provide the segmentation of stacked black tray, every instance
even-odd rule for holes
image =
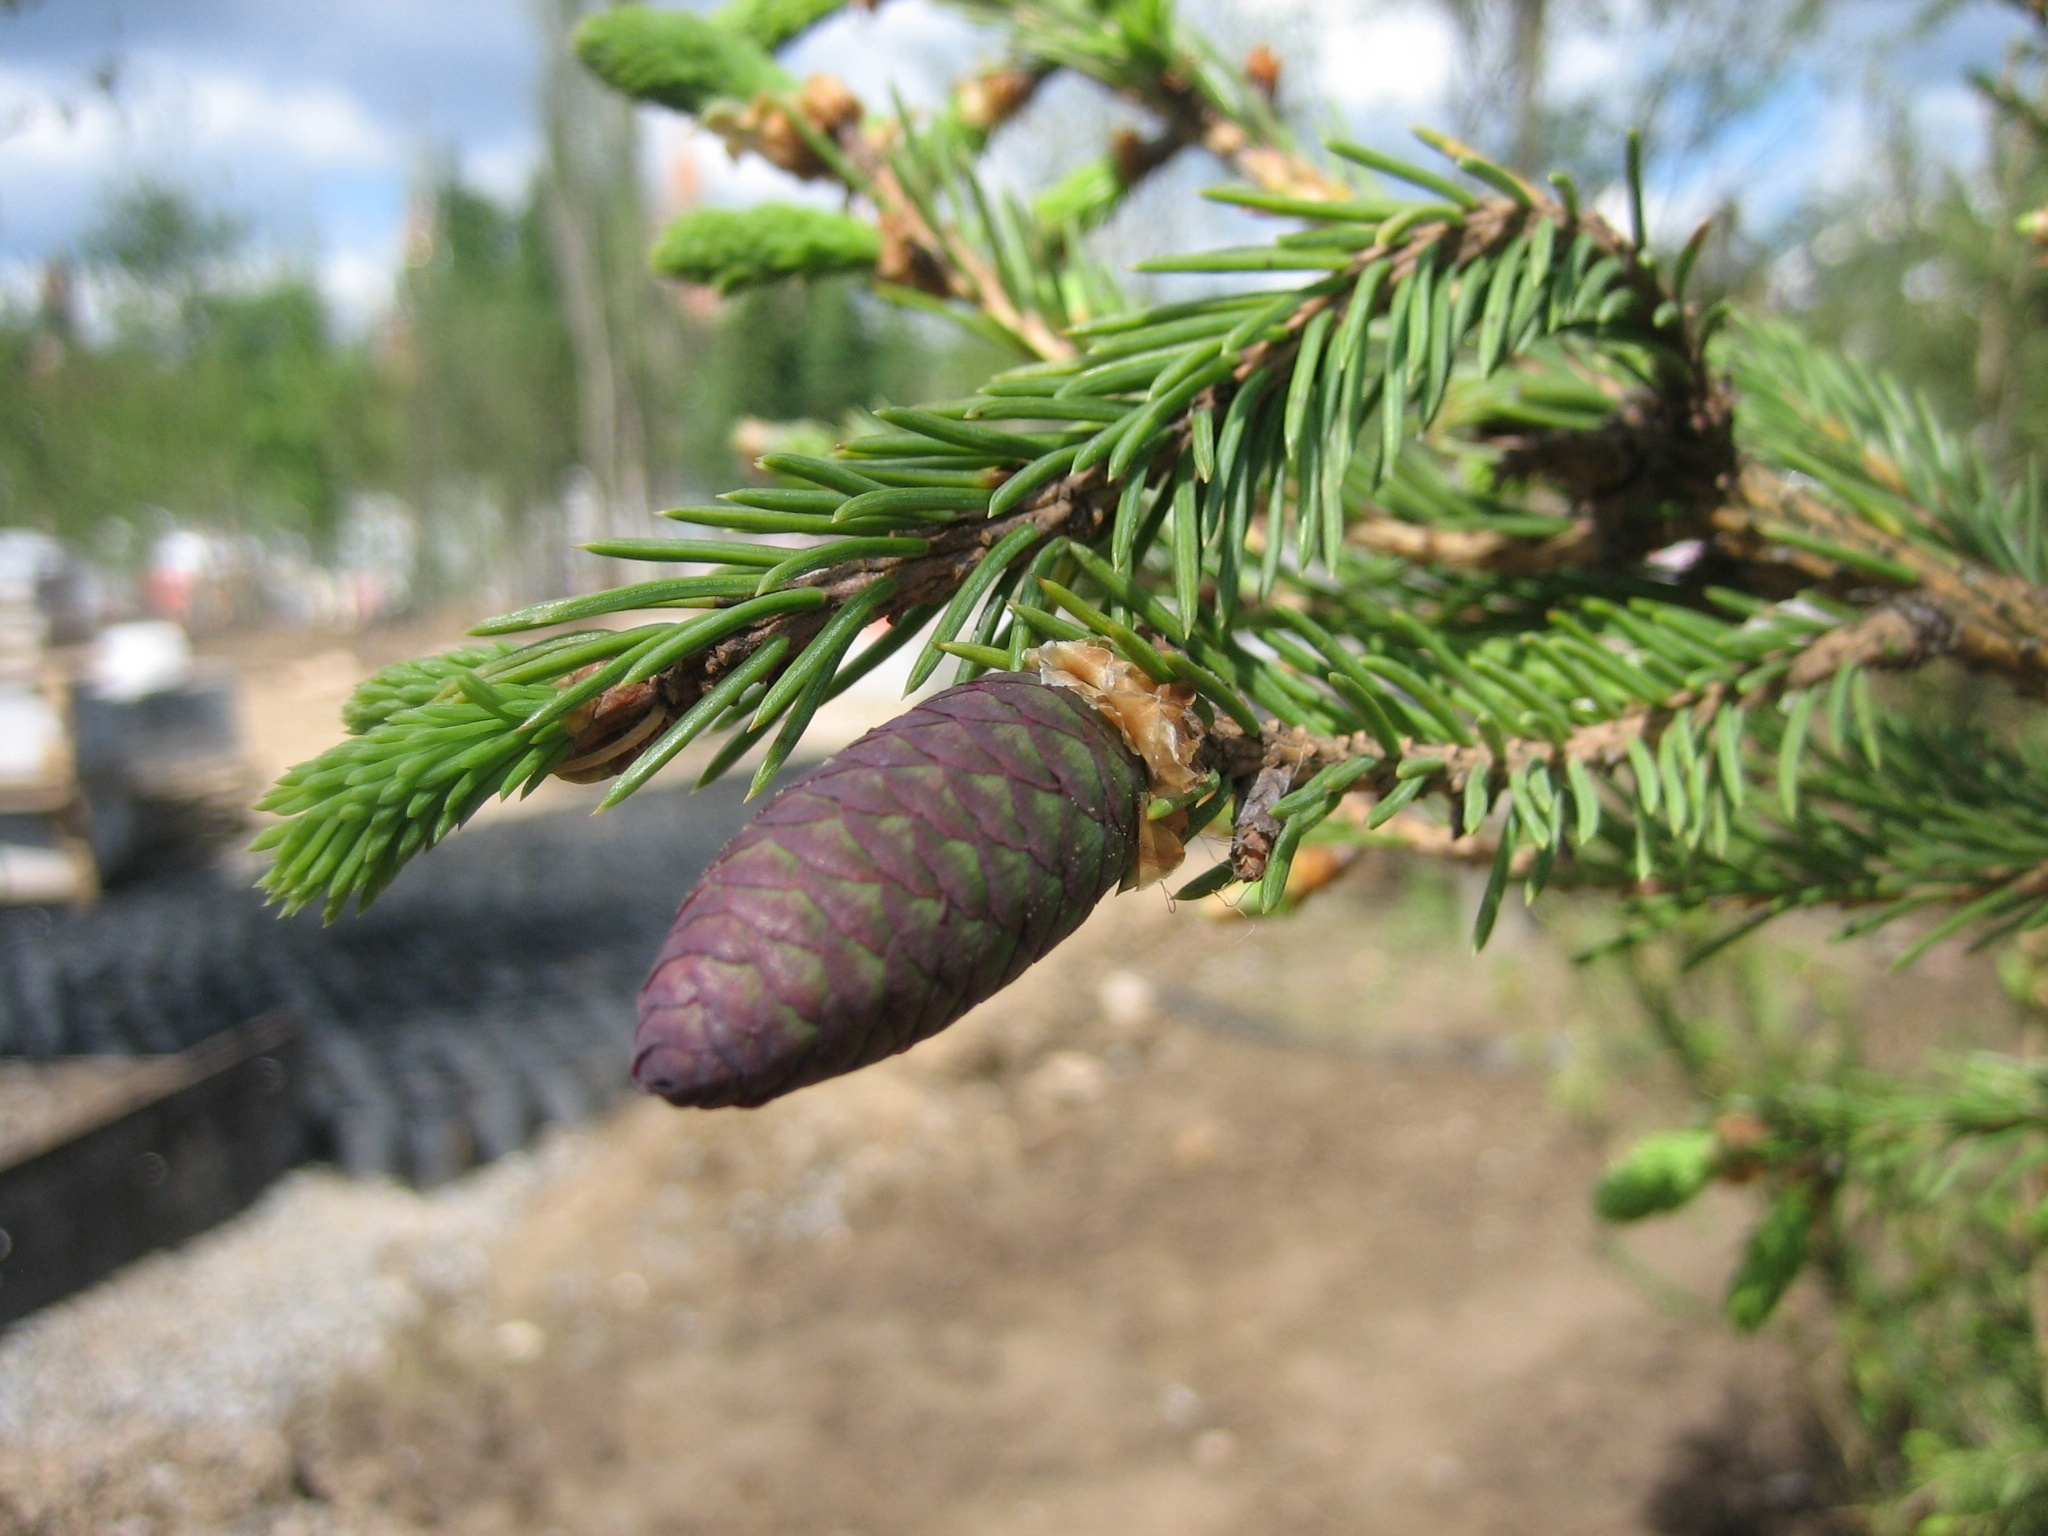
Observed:
[[[39,1059],[85,1054],[161,1055],[185,1050],[267,1013],[294,1018],[303,1034],[307,1147],[357,1174],[389,1174],[428,1185],[525,1144],[541,1125],[583,1118],[627,1090],[634,993],[685,889],[748,815],[739,784],[721,784],[695,795],[649,791],[594,819],[578,809],[503,821],[465,831],[408,869],[370,911],[324,927],[310,912],[284,921],[265,908],[234,861],[154,875],[113,890],[90,912],[0,912],[0,1056]]]

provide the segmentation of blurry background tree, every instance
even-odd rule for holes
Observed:
[[[37,524],[94,547],[160,513],[187,523],[233,531],[275,528],[315,542],[328,539],[348,489],[384,473],[376,371],[363,347],[337,342],[318,292],[301,272],[262,273],[245,261],[244,232],[233,219],[205,212],[175,189],[141,183],[116,195],[74,264],[59,256],[45,267],[40,306],[0,327],[0,483],[11,521]],[[81,278],[106,294],[110,309],[103,335],[89,334],[79,312]]]
[[[587,538],[646,519],[651,504],[735,471],[732,428],[740,418],[837,420],[851,407],[926,393],[930,368],[956,344],[919,329],[842,283],[751,295],[695,317],[665,299],[645,265],[638,199],[630,209],[631,263],[586,264],[597,202],[559,198],[553,188],[577,180],[550,162],[529,198],[508,207],[468,186],[445,165],[422,175],[409,212],[405,264],[390,313],[366,334],[342,334],[310,274],[257,258],[243,224],[174,186],[141,182],[116,194],[76,257],[51,258],[36,305],[0,316],[0,518],[53,531],[118,567],[171,526],[279,540],[332,559],[339,522],[354,492],[394,492],[418,512],[416,596],[476,603],[599,579],[590,560],[571,560],[564,534]],[[563,252],[584,276],[572,295]],[[565,501],[589,525],[565,527]]]
[[[933,387],[934,341],[845,279],[823,279],[807,285],[753,290],[731,299],[724,321],[705,339],[700,368],[693,370],[682,401],[695,432],[697,463],[716,464],[732,423],[745,417],[776,424],[809,420],[835,424],[850,407],[876,401],[916,398]]]
[[[676,304],[645,271],[642,149],[632,108],[574,67],[561,40],[596,0],[522,0],[546,42],[536,101],[545,157],[526,197],[505,203],[478,193],[444,157],[423,157],[404,270],[390,315],[365,335],[342,332],[306,270],[272,256],[244,223],[169,183],[136,182],[110,196],[101,229],[50,262],[40,301],[0,319],[0,519],[55,528],[103,552],[136,547],[119,529],[177,525],[288,535],[325,559],[352,492],[395,492],[420,522],[416,594],[430,601],[488,582],[508,594],[601,578],[596,562],[563,565],[559,537],[525,537],[537,516],[616,532],[732,471],[735,419],[835,421],[851,405],[925,397],[976,370],[956,338],[893,313],[851,284],[742,295],[719,308]],[[2002,453],[2037,447],[2048,428],[2038,251],[2015,220],[2047,202],[2040,117],[2025,104],[2038,57],[2024,38],[1979,82],[1987,144],[1968,170],[1905,109],[1904,66],[1959,0],[1858,10],[1817,0],[1763,0],[1736,8],[1693,0],[1421,0],[1451,26],[1459,48],[1449,108],[1468,140],[1518,166],[1563,166],[1602,186],[1605,148],[1625,124],[1644,127],[1651,185],[1683,189],[1726,146],[1762,134],[1783,95],[1823,81],[1865,93],[1892,125],[1870,179],[1780,208],[1729,208],[1701,262],[1701,283],[1790,306],[1811,328],[1925,386],[1955,421],[1986,416]],[[1019,129],[1052,140],[1073,137],[1072,100],[1062,122]],[[1319,5],[1297,27],[1305,47],[1332,11]],[[1345,13],[1372,19],[1391,7],[1358,0]],[[1307,98],[1283,87],[1282,105],[1300,111]]]
[[[2048,440],[2048,276],[2041,243],[2018,228],[2024,214],[2048,204],[2048,123],[2037,104],[2042,51],[2036,36],[2016,32],[1999,67],[1970,77],[1983,109],[1980,147],[1945,141],[1910,111],[1913,62],[1943,24],[1974,8],[1963,0],[1857,8],[1818,0],[1760,0],[1737,6],[1683,0],[1624,5],[1598,0],[1438,0],[1464,42],[1455,113],[1465,138],[1525,170],[1561,165],[1598,186],[1603,148],[1630,125],[1643,130],[1652,184],[1683,184],[1710,152],[1750,137],[1750,124],[1767,125],[1781,93],[1823,84],[1848,97],[1861,92],[1882,134],[1870,147],[1868,174],[1836,189],[1815,189],[1791,209],[1743,209],[1735,183],[1702,277],[1799,314],[1803,326],[1927,390],[1954,421],[1982,422],[2001,458],[2037,450]],[[1771,159],[1811,156],[1814,146],[1768,140]],[[2005,9],[2029,16],[2032,0],[2006,0]]]
[[[552,243],[534,202],[509,211],[446,175],[415,199],[407,243],[407,265],[384,351],[399,421],[397,481],[413,504],[444,521],[481,508],[521,553],[557,542],[551,523],[534,530],[529,523],[558,504],[564,478],[580,458],[575,356],[560,297]],[[458,594],[474,588],[479,572],[463,569],[465,549],[429,539],[421,578],[429,595]],[[546,558],[534,580],[564,579],[558,559]],[[472,538],[466,557],[482,557]]]
[[[1875,60],[1869,88],[1895,125],[1874,161],[1875,179],[1845,196],[1817,201],[1776,236],[1795,270],[1786,298],[1809,327],[1925,387],[1955,419],[1980,423],[1987,445],[2008,465],[2048,445],[2048,245],[2021,225],[2048,202],[2048,118],[2042,106],[2048,53],[2038,32],[2015,35],[1998,70],[1975,72],[1970,82],[1984,109],[1981,166],[1966,174],[1914,129],[1900,106],[1900,88],[1883,56]],[[1924,28],[1958,7],[1948,1],[1926,8]],[[2038,12],[2030,0],[2009,0],[2014,11]]]
[[[544,41],[541,103],[547,158],[538,196],[553,254],[559,299],[574,353],[579,457],[594,489],[596,520],[585,536],[605,537],[641,524],[650,510],[654,437],[649,411],[655,368],[675,361],[654,284],[643,258],[647,221],[640,188],[640,143],[633,106],[598,87],[576,64],[568,41],[579,20],[596,6],[588,0],[536,0]]]
[[[1463,46],[1454,111],[1463,136],[1526,172],[1563,166],[1597,186],[1605,177],[1604,148],[1631,126],[1641,131],[1655,162],[1680,162],[1722,138],[1804,62],[1830,0],[1755,0],[1736,6],[1705,0],[1653,0],[1646,4],[1598,0],[1435,0],[1455,25]]]

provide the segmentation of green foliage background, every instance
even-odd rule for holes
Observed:
[[[420,188],[417,220],[432,235],[403,274],[393,315],[366,335],[342,334],[307,273],[256,259],[248,230],[169,183],[111,187],[100,227],[68,257],[73,279],[106,295],[112,326],[82,336],[28,304],[0,312],[0,525],[41,527],[103,554],[134,546],[122,529],[180,525],[293,536],[325,555],[351,492],[393,491],[430,518],[451,489],[481,493],[517,527],[531,510],[556,502],[576,458],[576,368],[538,193],[504,208],[444,172]],[[1702,275],[1753,302],[1789,302],[1806,330],[1882,365],[1932,398],[1952,423],[1992,422],[2001,458],[2038,450],[2048,439],[2048,282],[2011,215],[2048,202],[2038,133],[1987,116],[1984,170],[1975,181],[1949,168],[1956,146],[1928,144],[1900,109],[1874,177],[1849,192],[1814,200],[1773,226],[1715,238]],[[1454,115],[1474,142],[1523,167],[1563,165],[1592,177],[1620,126],[1649,124],[1653,175],[1770,103],[1771,90],[1815,64],[1830,6],[1818,0],[1769,0],[1739,8],[1671,2],[1645,20],[1560,10],[1539,0],[1439,0],[1463,47]],[[745,293],[708,325],[662,305],[653,409],[655,477],[670,499],[733,474],[729,428],[739,416],[835,421],[850,407],[948,394],[985,370],[990,356],[892,314],[849,283],[830,281]],[[1642,78],[1622,95],[1550,92],[1541,67],[1568,25],[1597,35],[1644,25]],[[1900,106],[1888,71],[1909,57],[1919,35],[1906,26],[1880,38],[1850,88],[1868,90],[1880,112]],[[772,42],[829,7],[803,5],[782,19],[733,14]],[[1791,253],[1807,276],[1788,286],[1773,271]]]
[[[135,556],[141,537],[176,525],[278,540],[328,558],[352,493],[392,492],[431,523],[449,497],[481,497],[514,531],[559,502],[578,457],[578,371],[538,196],[507,208],[447,175],[422,191],[393,309],[363,335],[343,332],[307,273],[265,269],[242,226],[176,187],[148,182],[116,191],[82,250],[53,268],[71,300],[0,311],[0,524],[48,530],[117,567]],[[709,318],[692,318],[672,303],[660,307],[654,467],[660,492],[671,499],[742,470],[729,441],[739,417],[839,419],[848,409],[925,394],[963,346],[921,329],[843,282],[747,293]],[[465,599],[487,572],[423,570],[427,596]],[[105,322],[83,324],[79,295],[89,287]]]
[[[0,333],[0,502],[8,522],[39,526],[90,546],[103,543],[109,520],[134,523],[159,507],[189,523],[226,529],[273,528],[320,540],[329,534],[348,488],[375,477],[388,461],[388,430],[377,372],[365,350],[337,344],[320,296],[306,278],[293,274],[254,285],[223,280],[240,232],[164,188],[140,187],[119,196],[86,252],[84,271],[103,282],[115,308],[110,336],[88,341],[62,311],[6,316]]]

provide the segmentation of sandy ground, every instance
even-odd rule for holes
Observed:
[[[1474,962],[1458,940],[1471,890],[1369,863],[1284,922],[1223,921],[1150,892],[1111,901],[1053,958],[948,1033],[895,1061],[754,1112],[682,1113],[645,1101],[428,1195],[306,1170],[228,1228],[143,1264],[0,1338],[0,1536],[456,1532],[583,1536],[989,1536],[1451,1531],[1745,1533],[1831,1530],[1827,1475],[1784,1338],[1735,1339],[1712,1307],[1749,1213],[1733,1191],[1618,1241],[1591,1221],[1585,1194],[1609,1141],[1671,1112],[1651,1080],[1615,1076],[1613,996],[1574,971],[1513,904],[1492,949]],[[1838,1005],[1902,1018],[1996,1017],[1991,979],[1944,951],[1904,980],[1886,979],[1870,956],[1842,951]],[[314,651],[258,682],[259,751],[296,756],[339,702],[344,664]]]
[[[256,1532],[875,1533],[1786,1530],[1822,1528],[1786,1349],[1727,1335],[1710,1309],[1742,1224],[1739,1195],[1631,1236],[1621,1263],[1585,1211],[1599,1138],[1561,1112],[1551,1092],[1591,997],[1545,945],[1522,933],[1478,964],[1457,964],[1431,904],[1364,875],[1282,924],[1222,923],[1144,896],[1118,900],[1013,991],[909,1056],[754,1113],[682,1114],[648,1102],[431,1196],[302,1173],[243,1221],[52,1311],[0,1344],[0,1533]]]

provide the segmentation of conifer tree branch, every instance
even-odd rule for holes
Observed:
[[[1411,282],[1425,262],[1440,262],[1452,271],[1490,258],[1536,220],[1569,218],[1565,209],[1545,199],[1528,207],[1503,199],[1477,204],[1467,217],[1412,222],[1351,258],[1341,273],[1355,284],[1362,273],[1384,266],[1387,284],[1359,302],[1375,304],[1374,314],[1390,308],[1399,285]],[[816,581],[834,609],[873,584],[889,578],[897,592],[884,611],[892,615],[947,598],[972,569],[976,556],[998,546],[1016,524],[1004,518],[970,531],[949,530],[931,553],[910,557],[872,557],[850,563],[836,582]],[[1225,377],[1194,394],[1183,415],[1167,423],[1150,461],[1177,461],[1185,450],[1196,414],[1221,414],[1247,381],[1269,371],[1285,379],[1298,359],[1302,337],[1323,317],[1346,315],[1356,293],[1340,288],[1310,295],[1290,310],[1271,335],[1246,346]],[[743,657],[757,640],[780,633],[801,642],[825,624],[825,612],[778,617],[643,686],[632,696],[651,710],[658,700],[677,710],[686,707]],[[1098,535],[1102,501],[1111,489],[1099,464],[1062,476],[1027,504],[1041,540],[1064,535],[1086,543]],[[1587,249],[1615,262],[1626,283],[1655,296],[1655,279],[1636,262],[1633,248],[1597,217],[1588,217],[1581,229]],[[1675,394],[1705,388],[1705,369],[1676,370]],[[615,713],[605,712],[599,726],[616,729]]]
[[[1716,318],[1691,309],[1654,259],[1579,207],[1434,140],[1487,193],[1368,150],[1339,151],[1424,188],[1426,200],[1313,200],[1253,188],[1224,197],[1310,224],[1268,246],[1148,263],[1157,271],[1302,271],[1300,287],[1227,294],[1046,331],[1040,361],[1000,374],[967,400],[879,413],[885,428],[822,459],[769,456],[785,485],[670,514],[701,529],[809,536],[800,547],[699,539],[616,541],[593,551],[703,571],[503,615],[485,633],[512,633],[634,609],[709,608],[701,617],[453,660],[373,686],[358,738],[279,784],[272,889],[287,901],[362,899],[488,795],[529,787],[550,771],[629,793],[704,731],[731,732],[709,775],[778,729],[756,787],[786,758],[822,698],[935,622],[911,682],[955,654],[961,676],[1024,664],[1042,640],[1092,638],[1156,676],[1182,679],[1211,723],[1203,763],[1235,796],[1231,873],[1277,892],[1304,834],[1343,807],[1414,837],[1419,806],[1447,805],[1441,852],[1493,856],[1482,940],[1505,884],[1565,881],[1633,893],[1642,932],[1709,902],[1780,907],[1801,891],[1896,904],[1907,866],[1964,902],[2031,900],[2022,875],[1867,833],[1852,858],[1806,810],[1822,696],[1835,750],[1883,754],[1865,677],[1946,654],[2020,676],[2035,670],[2035,502],[2000,500],[1980,466],[1943,445],[1934,478],[1894,467],[1931,428],[1866,377],[1815,374],[1809,355],[1745,333],[1732,388],[1705,359]],[[871,186],[890,174],[932,240],[952,150],[909,136],[854,169]],[[1644,558],[1686,537],[1712,541],[1716,557],[1697,571],[1649,579]],[[1001,245],[988,293],[1027,291]],[[1783,820],[1758,810],[1775,764]],[[856,656],[855,632],[880,620],[890,628]],[[1706,582],[1750,571],[1754,596]],[[1534,510],[1530,487],[1562,499],[1562,512]],[[1790,601],[1786,573],[1822,583]]]
[[[1923,654],[1951,653],[1972,666],[2004,675],[2033,693],[2048,688],[2048,595],[2016,576],[1973,568],[1968,562],[1937,558],[1918,543],[1880,530],[1787,483],[1782,476],[1754,467],[1744,472],[1738,498],[1714,513],[1717,542],[1729,553],[1754,562],[1788,566],[1826,583],[1868,586],[1873,581],[1912,593]]]
[[[1530,737],[1499,730],[1470,745],[1407,735],[1395,751],[1368,730],[1330,737],[1268,721],[1255,749],[1233,749],[1237,777],[1263,771],[1276,799],[1334,765],[1370,758],[1376,765],[1369,773],[1347,780],[1346,799],[1374,803],[1414,784],[1457,807],[1475,783],[1504,788],[1538,767],[1561,788],[1582,768],[1611,787],[1615,804],[1625,807],[1644,800],[1644,763],[1653,761],[1675,727],[1698,743],[1713,742],[1723,711],[1759,711],[1838,679],[1853,685],[1865,670],[1907,670],[1934,653],[1925,627],[1940,620],[1902,601],[1837,624],[1798,622],[1777,632],[1777,644],[1759,645],[1755,632],[1723,668],[1698,671],[1684,688],[1649,696],[1569,730]],[[1687,755],[1706,764],[1695,790],[1725,791],[1745,772],[1735,754],[1724,751],[1701,760],[1697,745]],[[1446,834],[1419,839],[1435,851],[1490,858],[1496,843]],[[1236,877],[1252,881],[1264,875],[1263,851],[1233,850]],[[1229,722],[1219,721],[1215,730],[1227,741],[1239,734]],[[1579,843],[1590,840],[1599,818],[1589,815]],[[1657,793],[1669,787],[1660,781],[1650,789],[1650,811],[1657,812]],[[1468,833],[1478,830],[1468,813]]]
[[[538,645],[509,655],[497,676],[560,686],[540,708],[514,701],[481,669],[429,670],[442,684],[429,703],[388,713],[355,741],[282,781],[268,806],[297,820],[267,836],[281,850],[270,887],[289,902],[372,895],[406,857],[461,823],[487,795],[526,787],[565,763],[581,779],[632,766],[624,791],[714,721],[700,711],[717,701],[730,724],[769,681],[764,674],[738,695],[720,690],[779,646],[783,673],[841,664],[853,635],[842,618],[907,620],[980,571],[979,553],[1008,560],[975,624],[1015,662],[1039,633],[1071,626],[1045,608],[1031,581],[1105,542],[1105,511],[1111,564],[1135,570],[1171,509],[1181,631],[1193,626],[1204,562],[1220,558],[1228,586],[1239,581],[1255,503],[1270,546],[1261,588],[1272,587],[1283,507],[1299,530],[1300,560],[1339,558],[1350,435],[1378,405],[1386,459],[1397,455],[1411,405],[1425,425],[1442,404],[1460,331],[1478,331],[1490,365],[1561,326],[1639,347],[1655,374],[1685,373],[1683,317],[1641,315],[1655,280],[1613,232],[1554,203],[1470,197],[1444,204],[1331,204],[1320,216],[1338,231],[1365,230],[1349,249],[1276,246],[1264,263],[1325,273],[1295,293],[1233,295],[1095,326],[1083,354],[992,380],[987,395],[938,411],[882,413],[901,433],[851,443],[834,462],[782,465],[818,490],[734,494],[739,508],[680,510],[702,527],[822,533],[829,541],[762,571],[775,554],[716,542],[620,541],[594,550],[631,559],[728,562],[716,570],[524,610],[484,627],[501,634],[636,608],[712,605],[704,619]],[[1227,710],[1249,720],[1253,702],[1296,724],[1351,713],[1329,694],[1287,702],[1302,686],[1219,631],[1191,663]],[[1296,461],[1294,434],[1318,392],[1325,398],[1327,461],[1314,472]],[[1051,434],[986,426],[982,422],[1053,420]],[[731,738],[733,756],[773,723],[770,717]],[[1477,273],[1497,280],[1483,321]],[[783,754],[808,719],[784,722]],[[1206,467],[1213,489],[1187,500]],[[1040,520],[1015,539],[1015,514]],[[1195,531],[1206,498],[1212,535]],[[420,734],[437,720],[449,739]]]

